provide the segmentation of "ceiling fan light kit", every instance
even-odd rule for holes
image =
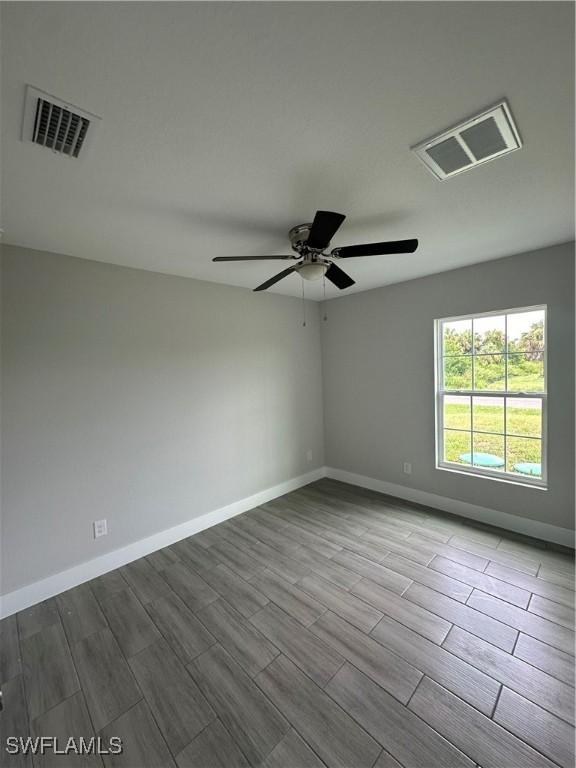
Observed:
[[[297,269],[298,274],[304,279],[311,281],[319,280],[325,275],[328,268],[327,264],[319,262],[312,262],[308,263],[304,263],[300,266]]]
[[[254,291],[263,291],[295,271],[305,280],[318,280],[324,277],[341,290],[354,285],[355,281],[335,263],[337,259],[379,255],[413,253],[418,247],[418,239],[354,245],[333,249],[330,253],[326,253],[332,238],[346,218],[343,214],[318,210],[312,223],[298,225],[292,228],[288,234],[292,249],[296,255],[228,257],[215,257],[213,261],[288,260],[295,260],[299,263],[287,268],[255,288]]]

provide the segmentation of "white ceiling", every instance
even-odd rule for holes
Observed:
[[[102,261],[251,288],[287,266],[282,262],[212,264],[212,256],[289,253],[286,232],[293,225],[311,220],[317,208],[336,210],[349,216],[332,246],[418,236],[421,246],[414,255],[374,257],[341,262],[362,290],[573,239],[574,60],[574,5],[568,2],[282,3],[43,3],[3,3],[3,222],[5,242]],[[524,142],[522,150],[444,182],[436,181],[409,150],[410,146],[504,97],[508,99]],[[72,161],[20,139],[26,82],[103,117],[86,157]],[[299,296],[302,280],[293,274],[273,290]],[[307,295],[320,298],[321,285],[306,282]]]

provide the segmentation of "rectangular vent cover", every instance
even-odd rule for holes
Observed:
[[[78,158],[81,152],[85,151],[88,140],[100,118],[30,86],[27,86],[22,139],[48,148],[57,153],[70,157]]]
[[[507,102],[503,101],[496,105],[444,132],[411,148],[437,179],[444,180],[520,148],[522,143]]]
[[[34,130],[33,141],[41,145],[46,146],[58,152],[78,157],[91,121],[81,116],[38,97]]]

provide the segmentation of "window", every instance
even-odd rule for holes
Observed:
[[[436,320],[437,342],[436,379],[437,467],[546,488],[546,307],[541,306]]]

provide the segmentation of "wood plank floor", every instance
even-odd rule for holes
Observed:
[[[327,479],[301,489],[8,618],[0,622],[0,678],[5,706],[0,718],[3,766],[108,766],[132,768],[323,768],[545,768],[574,766],[574,560],[571,554],[528,539]],[[34,736],[122,738],[124,753],[100,757],[8,755],[4,751],[6,736]]]

